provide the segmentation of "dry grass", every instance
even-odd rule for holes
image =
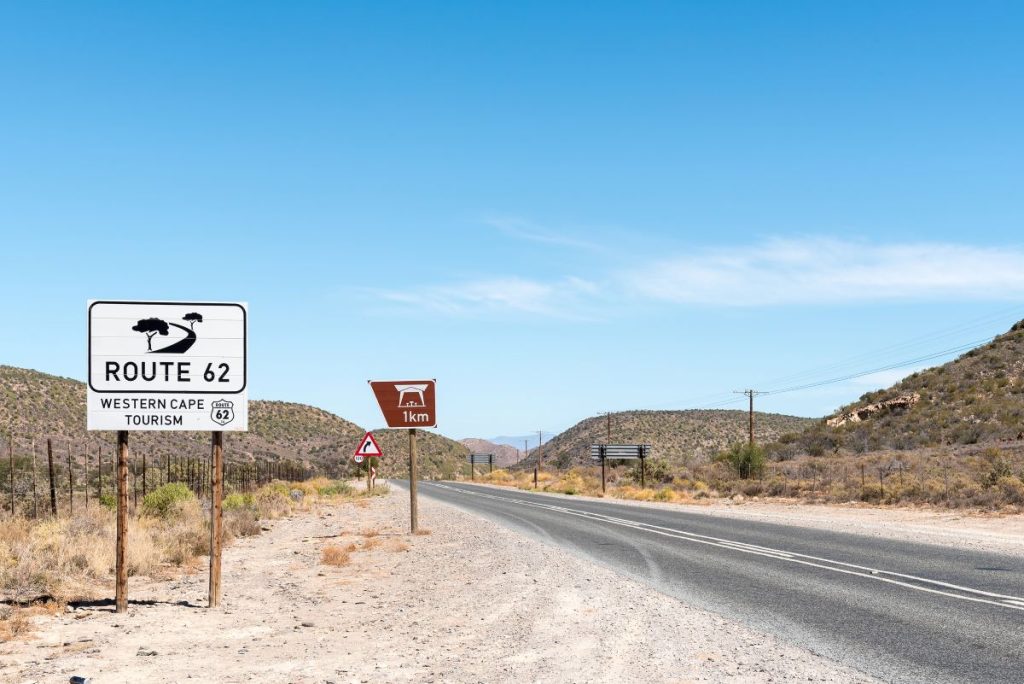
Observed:
[[[421,529],[423,528],[419,529],[415,532],[416,537],[417,536],[427,536],[432,534],[431,530],[427,529]]]
[[[323,548],[320,561],[324,564],[339,567],[349,564],[351,560],[350,552],[352,548],[347,549],[334,545],[328,545]]]
[[[381,546],[383,542],[379,537],[374,537],[365,539],[360,550],[365,551],[370,551],[375,549]]]
[[[807,457],[768,463],[759,475],[741,480],[725,462],[703,463],[686,468],[672,468],[663,462],[649,462],[645,487],[641,488],[635,471],[626,468],[608,469],[607,496],[632,500],[692,503],[724,498],[780,498],[818,503],[854,503],[900,506],[922,506],[1016,513],[1024,511],[1024,446],[1010,445],[961,448],[954,452],[944,449],[909,452],[891,451],[853,455]],[[540,472],[538,491],[602,497],[599,467],[579,467],[564,471]],[[478,480],[492,484],[534,491],[532,471],[497,471]]]
[[[365,538],[369,538],[376,537],[380,535],[380,531],[376,528],[368,528],[360,531],[359,535]]]
[[[100,586],[106,591],[115,570],[116,523],[114,513],[106,508],[95,507],[76,512],[75,516],[32,520],[19,517],[0,519],[0,599],[16,606],[26,606],[41,600],[50,600],[61,606],[69,601],[94,598]],[[127,556],[129,576],[158,576],[173,567],[189,566],[209,550],[209,517],[197,499],[191,497],[174,503],[158,515],[134,515],[129,518]],[[238,497],[224,513],[225,542],[237,537],[260,534],[260,518],[277,517],[312,508],[320,504],[355,499],[359,494],[346,485],[321,479],[300,483],[275,482],[262,488],[250,496]],[[19,629],[18,616],[11,612],[0,629],[10,633]]]

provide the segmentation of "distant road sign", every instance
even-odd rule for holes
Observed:
[[[494,459],[494,454],[470,454],[468,458],[469,462],[473,464],[492,464]]]
[[[591,456],[593,460],[612,459],[643,459],[649,456],[651,447],[648,445],[591,445]]]
[[[392,428],[405,428],[436,427],[436,411],[435,380],[406,380],[402,381],[369,381],[388,426]]]
[[[361,464],[365,459],[365,458],[362,454],[356,453],[353,457],[354,462],[358,464]]]
[[[355,452],[355,456],[368,458],[373,457],[382,457],[383,453],[372,432],[367,432],[357,448]]]
[[[87,430],[177,431],[247,431],[248,414],[246,349],[247,307],[244,303],[105,301],[91,301],[88,305],[88,353]]]

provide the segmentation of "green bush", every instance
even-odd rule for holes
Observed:
[[[255,509],[255,497],[250,493],[236,493],[228,494],[222,501],[222,509],[227,510]]]
[[[333,481],[324,487],[319,487],[317,491],[318,495],[325,497],[336,496],[352,496],[355,492],[354,488],[346,482],[342,481]]]
[[[111,510],[116,510],[117,505],[117,501],[116,497],[112,494],[104,494],[100,496],[99,501],[100,505]]]
[[[155,517],[166,518],[175,511],[180,503],[193,500],[194,496],[186,484],[178,482],[166,484],[146,495],[143,500],[143,514]]]
[[[670,483],[675,475],[672,472],[671,467],[667,460],[659,458],[648,458],[644,475],[644,481],[651,484],[664,483]],[[636,460],[629,474],[630,479],[635,483],[639,484],[641,480],[642,461]],[[614,461],[610,460],[608,461],[614,463]]]
[[[721,454],[716,460],[728,463],[742,480],[762,473],[765,462],[765,452],[759,445],[747,443],[737,443]]]

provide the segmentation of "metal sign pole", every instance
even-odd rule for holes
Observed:
[[[604,450],[602,447],[601,460],[601,466],[602,488],[602,493],[606,493],[606,459],[604,454]]]

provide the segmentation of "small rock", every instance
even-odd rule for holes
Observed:
[[[137,652],[136,655],[140,657],[151,657],[159,654],[154,650],[149,650],[144,647],[140,647]]]

